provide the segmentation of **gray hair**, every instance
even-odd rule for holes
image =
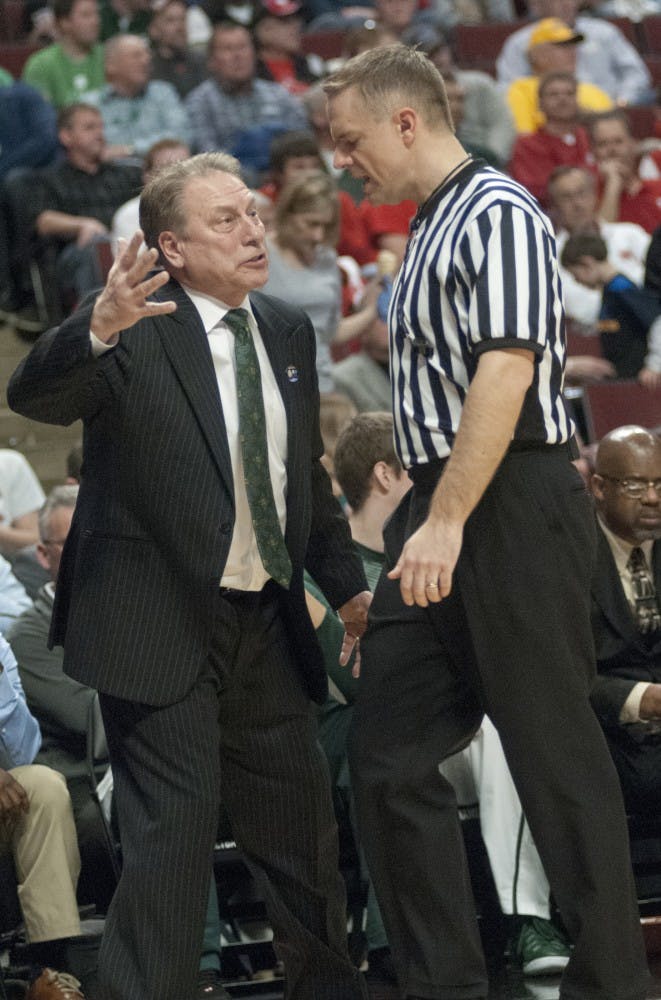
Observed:
[[[78,484],[68,484],[55,487],[49,494],[38,514],[39,535],[42,542],[48,541],[48,536],[51,517],[56,510],[62,508],[73,509],[76,505],[79,489]]]
[[[158,238],[163,231],[171,230],[182,236],[185,230],[185,219],[182,206],[184,189],[191,178],[203,177],[216,171],[241,178],[241,168],[238,160],[227,153],[217,152],[207,152],[168,165],[158,172],[146,185],[140,198],[140,224],[147,247],[159,249]]]

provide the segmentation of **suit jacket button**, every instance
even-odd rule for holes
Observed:
[[[222,522],[220,528],[221,532],[224,534],[228,534],[232,531],[232,526],[230,522]]]

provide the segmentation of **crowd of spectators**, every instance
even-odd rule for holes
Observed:
[[[343,59],[375,46],[399,43],[420,46],[444,78],[458,137],[468,152],[511,174],[546,208],[555,224],[567,318],[576,332],[601,336],[603,358],[572,366],[574,382],[636,377],[651,392],[661,387],[661,131],[635,138],[628,109],[656,105],[652,81],[644,60],[607,15],[638,17],[661,11],[658,0],[608,0],[579,9],[578,0],[538,0],[536,21],[510,0],[375,0],[362,6],[340,0],[201,0],[53,0],[47,15],[25,1],[46,44],[28,58],[17,81],[0,67],[0,317],[32,330],[23,308],[33,292],[31,262],[41,268],[60,311],[70,309],[101,282],[117,243],[138,229],[140,188],[162,165],[207,149],[228,151],[240,159],[267,228],[270,265],[268,291],[307,309],[317,334],[319,385],[330,414],[338,398],[348,413],[391,409],[386,318],[391,284],[404,253],[415,203],[375,207],[363,200],[361,181],[336,167],[320,81],[335,61],[307,51],[306,32],[343,31]],[[89,795],[87,740],[96,709],[95,692],[64,677],[60,651],[46,648],[60,557],[76,499],[76,485],[62,486],[47,499],[28,465],[17,452],[0,450],[0,632],[0,693],[23,720],[24,742],[0,749],[0,814],[10,800],[7,822],[25,923],[37,971],[47,965],[44,997],[84,996],[67,945],[81,932],[72,898],[106,909],[114,881],[98,810]],[[594,702],[622,776],[634,755],[657,796],[656,754],[659,743],[661,660],[661,625],[645,525],[661,532],[661,448],[643,429],[627,430],[610,437],[602,448],[592,483],[602,534],[602,574],[594,592],[595,607],[605,602],[604,578],[619,601],[637,657],[622,640],[613,660],[607,624],[600,623],[602,677]],[[401,492],[401,467],[383,441],[390,436],[387,412],[374,419],[357,418],[339,447],[338,484],[367,567],[381,562],[380,524]],[[519,834],[516,851],[526,851],[532,888],[513,918],[513,952],[528,973],[557,971],[565,965],[569,947],[548,906],[548,888],[533,845]],[[464,757],[478,797],[493,803],[495,787],[512,830],[523,822],[494,734],[486,727]],[[461,23],[515,22],[522,23],[506,40],[491,75],[458,60],[452,32]],[[348,780],[342,739],[352,695],[348,680],[321,714],[337,786]],[[484,808],[483,829],[502,901],[513,898],[506,843],[494,834]],[[629,570],[627,558],[643,536],[652,596],[644,629],[637,596],[640,568]],[[388,977],[387,946],[376,903],[369,897],[372,964]],[[51,851],[37,866],[25,844],[45,811]],[[309,580],[312,619],[333,636],[336,624]],[[627,800],[637,812],[652,800],[636,775],[627,772]],[[200,996],[216,998],[217,963],[202,968]],[[60,919],[49,917],[48,894],[58,893]],[[218,924],[217,901],[211,892],[208,928]],[[95,755],[99,778],[107,765],[102,745]],[[534,962],[540,946],[550,961]],[[57,883],[48,873],[59,864]]]

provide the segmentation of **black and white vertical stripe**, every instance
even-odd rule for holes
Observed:
[[[565,352],[564,319],[554,237],[551,224],[532,197],[521,186],[494,170],[474,162],[462,170],[415,218],[405,259],[395,284],[389,316],[396,445],[405,467],[448,456],[460,421],[463,403],[481,352],[492,348],[527,347],[536,354],[534,383],[527,395],[515,435],[516,440],[553,444],[567,441],[574,431],[561,394]]]

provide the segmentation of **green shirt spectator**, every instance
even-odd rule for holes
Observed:
[[[99,43],[82,59],[73,59],[66,54],[60,44],[55,44],[32,55],[27,61],[22,78],[41,92],[43,96],[57,108],[80,101],[90,92],[101,88],[105,83],[103,53],[103,48]]]

